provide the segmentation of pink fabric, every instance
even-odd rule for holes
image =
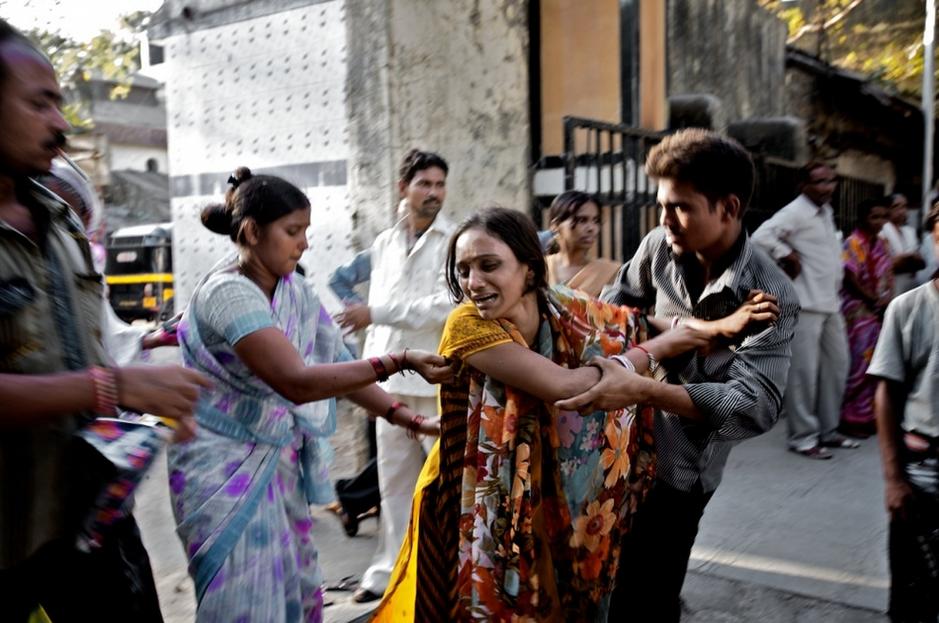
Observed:
[[[847,288],[841,290],[841,310],[845,319],[851,357],[850,368],[841,413],[842,422],[853,425],[870,425],[874,422],[873,399],[876,383],[866,376],[882,323],[882,315],[888,299],[883,297],[883,305],[872,305]],[[845,271],[853,273],[864,287],[879,294],[893,292],[893,276],[891,255],[883,241],[856,229],[844,242],[842,257]]]

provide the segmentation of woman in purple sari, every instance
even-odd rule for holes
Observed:
[[[425,421],[374,384],[404,369],[415,369],[431,382],[446,380],[452,373],[441,356],[408,350],[362,361],[353,360],[343,346],[340,331],[322,307],[313,289],[294,272],[306,247],[311,207],[302,191],[282,179],[238,169],[224,205],[206,209],[202,221],[212,231],[227,235],[238,245],[238,256],[213,270],[193,294],[177,331],[185,365],[203,372],[212,381],[213,389],[203,392],[195,409],[199,432],[192,441],[170,447],[168,454],[170,488],[178,535],[183,542],[196,588],[198,622],[317,622],[322,620],[321,575],[312,536],[309,504],[329,502],[333,490],[325,470],[331,454],[326,438],[335,430],[335,396],[343,395],[371,412],[418,432],[435,433],[435,421]]]
[[[839,430],[845,435],[865,439],[876,432],[873,403],[876,381],[867,378],[866,374],[882,324],[883,313],[890,300],[893,287],[892,259],[889,251],[879,234],[887,219],[890,202],[889,198],[865,200],[858,208],[857,225],[843,245],[844,282],[841,292],[841,310],[845,319],[851,355],[850,369],[843,402]]]

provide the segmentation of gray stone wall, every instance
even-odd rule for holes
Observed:
[[[354,244],[357,250],[367,248],[378,234],[390,224],[397,197],[397,189],[394,183],[396,164],[391,144],[390,67],[391,60],[390,45],[391,32],[388,25],[390,7],[387,0],[358,0],[348,3],[345,26],[347,46],[346,104],[349,134],[348,183],[349,206],[352,212]]]
[[[708,93],[720,97],[727,122],[754,117],[770,117],[784,114],[784,73],[786,26],[759,6],[754,0],[669,0],[667,15],[667,92],[669,96]]]
[[[397,163],[408,148],[417,147],[439,152],[451,164],[445,210],[457,221],[490,201],[526,211],[529,203],[529,114],[527,60],[528,47],[527,2],[520,0],[478,0],[472,3],[459,0],[359,0],[349,4],[347,29],[350,46],[348,82],[350,131],[350,191],[362,242],[366,242],[393,220]]]

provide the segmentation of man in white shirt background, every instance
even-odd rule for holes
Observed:
[[[437,154],[413,149],[405,155],[399,169],[399,191],[402,200],[397,213],[400,217],[396,224],[378,235],[365,256],[360,257],[357,273],[369,281],[368,302],[347,302],[344,311],[336,317],[342,327],[350,331],[367,330],[362,356],[366,358],[408,348],[436,351],[444,324],[452,307],[444,271],[448,241],[455,227],[441,212],[446,195],[447,162]],[[385,589],[408,525],[412,493],[427,451],[432,447],[433,439],[418,440],[411,437],[405,429],[388,425],[386,420],[378,419],[376,427],[379,490],[381,494],[381,533],[375,556],[353,599],[362,603],[380,598]],[[416,412],[429,417],[437,416],[436,388],[416,375],[393,375],[380,386]]]
[[[830,203],[838,183],[834,170],[823,162],[810,162],[801,169],[800,195],[781,209],[754,232],[751,241],[775,259],[791,279],[799,298],[801,310],[791,345],[792,359],[784,401],[788,427],[788,445],[790,450],[812,459],[830,459],[827,447],[853,448],[859,445],[837,433],[841,406],[849,365],[849,355],[845,326],[840,310],[839,292],[842,280],[841,242]]]
[[[924,261],[924,267],[915,276],[916,284],[921,285],[930,281],[936,278],[937,271],[939,271],[939,256],[937,256],[936,247],[939,242],[936,237],[934,217],[938,203],[934,204],[924,225],[924,231],[922,240],[920,246],[920,255]]]
[[[893,260],[894,278],[894,294],[899,295],[917,286],[915,274],[925,266],[923,259],[919,252],[919,242],[915,228],[907,225],[908,211],[907,198],[902,194],[896,193],[891,196],[891,203],[888,222],[884,225],[880,235],[887,244]]]

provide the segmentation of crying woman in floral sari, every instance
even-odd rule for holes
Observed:
[[[654,479],[653,411],[640,405],[623,411],[561,412],[553,403],[586,390],[599,380],[600,370],[587,364],[594,356],[624,356],[643,374],[649,362],[645,351],[629,349],[645,339],[645,321],[637,311],[584,298],[563,286],[546,289],[545,263],[532,222],[520,212],[491,207],[464,222],[453,237],[447,262],[450,289],[458,300],[469,299],[450,314],[439,352],[463,366],[455,382],[441,386],[441,441],[426,463],[415,493],[410,530],[375,620],[604,621],[619,559],[620,539]],[[704,332],[680,326],[641,345],[657,359],[667,359],[707,343]]]

